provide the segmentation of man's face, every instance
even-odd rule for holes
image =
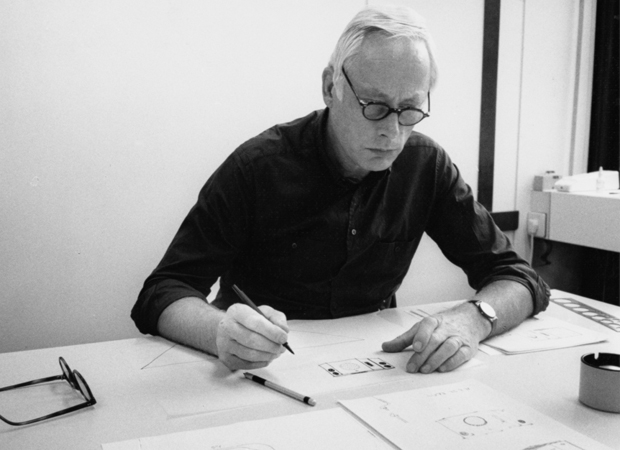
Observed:
[[[427,109],[426,101],[430,82],[430,62],[428,53],[423,43],[405,38],[390,39],[377,34],[366,37],[362,43],[359,53],[345,62],[345,70],[355,91],[361,100],[385,103],[393,108],[415,107],[423,110]],[[330,108],[328,127],[328,133],[336,152],[338,159],[344,168],[346,176],[360,178],[372,171],[380,171],[389,168],[402,150],[414,127],[399,125],[397,114],[393,113],[378,121],[370,121],[363,116],[362,108],[348,83],[343,80],[341,97],[337,96],[337,89],[333,84],[331,71],[327,68],[323,75],[323,94],[326,105]]]

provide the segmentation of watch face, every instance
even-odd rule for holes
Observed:
[[[479,306],[482,312],[486,315],[492,318],[496,318],[496,314],[495,311],[493,307],[487,303],[483,302],[479,302]]]

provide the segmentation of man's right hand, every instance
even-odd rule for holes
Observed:
[[[224,316],[218,324],[216,341],[218,357],[230,370],[247,369],[255,369],[265,367],[285,351],[283,344],[287,342],[288,330],[285,314],[265,305],[259,307],[269,320],[263,317],[248,306],[240,303],[235,303],[229,307]]]

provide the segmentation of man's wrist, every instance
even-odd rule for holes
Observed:
[[[471,305],[475,310],[475,314],[479,320],[477,321],[482,324],[482,328],[483,330],[480,341],[483,341],[494,334],[497,324],[497,316],[493,307],[489,304],[483,301],[475,299],[473,299],[466,302],[466,303]]]

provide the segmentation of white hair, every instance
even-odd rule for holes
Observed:
[[[424,43],[428,51],[430,62],[430,91],[435,86],[438,76],[438,70],[434,52],[434,42],[426,26],[425,19],[409,7],[380,5],[382,6],[370,6],[363,9],[349,22],[339,39],[329,61],[328,65],[333,71],[333,81],[339,97],[341,97],[342,81],[342,68],[347,60],[358,53],[362,42],[365,37],[374,33],[381,33],[388,37],[405,37],[415,41],[420,41]]]

